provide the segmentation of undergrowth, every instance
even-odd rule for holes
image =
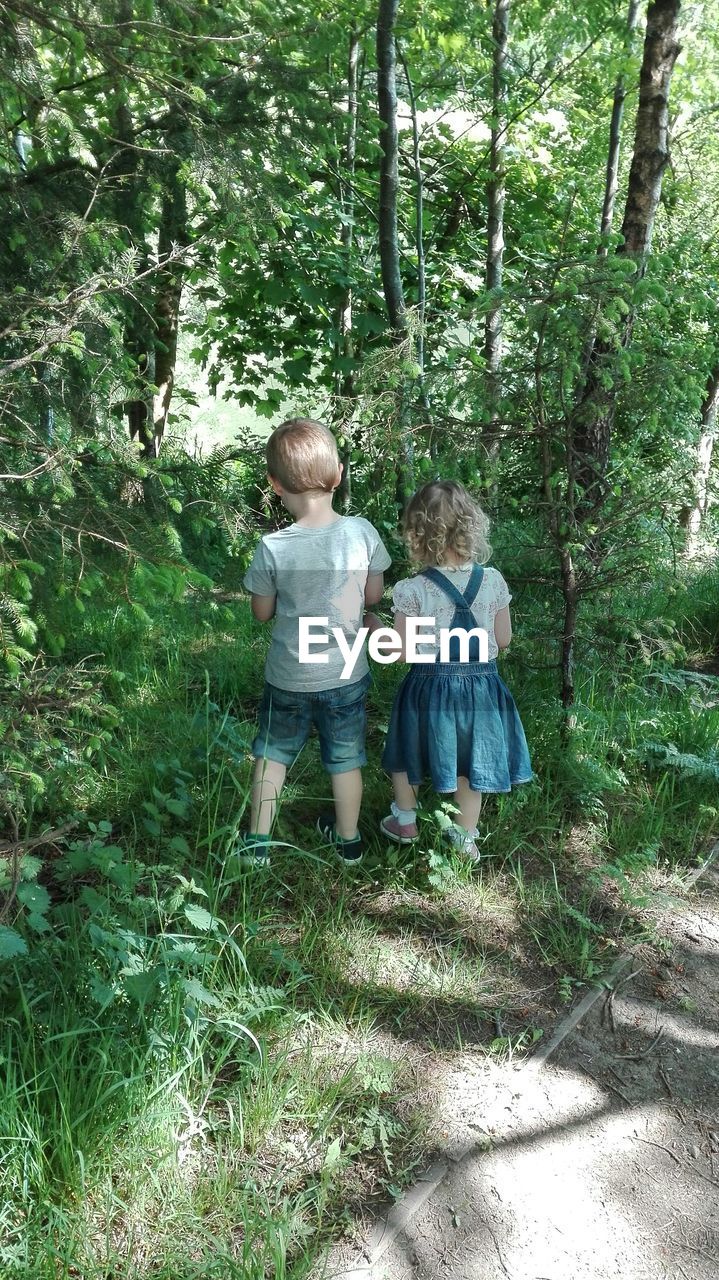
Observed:
[[[5,685],[3,768],[10,837],[3,849],[5,905],[1,930],[3,1182],[0,1273],[32,1280],[302,1276],[359,1204],[400,1192],[431,1140],[417,1067],[432,1047],[440,1054],[471,1045],[501,1057],[539,1039],[557,1003],[604,972],[621,944],[652,936],[646,897],[657,875],[671,876],[697,861],[716,829],[719,723],[717,680],[700,662],[716,645],[719,585],[708,575],[649,586],[638,610],[630,600],[615,601],[616,618],[597,600],[571,735],[561,735],[555,672],[547,662],[545,602],[527,590],[515,602],[517,641],[503,665],[527,729],[538,780],[508,797],[487,798],[482,821],[482,860],[478,872],[445,856],[438,838],[444,807],[423,793],[418,849],[388,849],[376,832],[389,795],[377,762],[398,670],[378,668],[371,697],[364,825],[370,853],[354,874],[334,864],[312,827],[330,789],[311,743],[291,774],[268,873],[241,873],[230,852],[247,804],[252,726],[266,640],[243,601],[220,603],[209,594],[159,601],[155,611],[99,607],[66,623],[63,659],[38,661]]]

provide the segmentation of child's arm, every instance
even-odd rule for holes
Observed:
[[[398,662],[407,662],[406,653],[406,632],[407,616],[400,612],[395,612],[394,617],[394,628],[398,635],[402,643],[402,647],[399,653]]]
[[[243,587],[251,595],[251,608],[254,618],[261,622],[267,622],[275,616],[277,599],[276,584],[276,575],[271,555],[263,538],[256,546],[251,563],[243,579]]]
[[[371,606],[379,603],[384,593],[384,572],[370,572],[367,577],[364,594],[364,600],[365,606],[371,608]]]
[[[268,596],[252,593],[251,598],[251,607],[254,617],[261,622],[266,622],[272,619],[275,613],[277,598],[276,594]]]
[[[494,634],[498,649],[501,650],[508,648],[512,638],[512,627],[509,606],[507,605],[496,612],[494,622]]]

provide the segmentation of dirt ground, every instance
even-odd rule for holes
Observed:
[[[321,1273],[325,1280],[502,1280],[716,1280],[719,1275],[719,859],[688,895],[666,904],[659,932],[672,945],[638,953],[616,982],[613,994],[604,994],[543,1066],[532,1060],[500,1064],[473,1054],[458,1058],[443,1078],[436,1165],[388,1217],[362,1229],[364,1247],[346,1245],[332,1253]]]

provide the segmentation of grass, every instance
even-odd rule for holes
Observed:
[[[487,799],[482,820],[483,860],[478,871],[440,853],[436,797],[425,794],[418,850],[390,849],[373,832],[387,804],[387,785],[376,761],[398,672],[381,667],[372,693],[364,818],[370,852],[360,868],[347,872],[318,844],[312,822],[330,792],[312,743],[294,768],[278,826],[284,842],[267,874],[241,874],[227,855],[247,802],[252,721],[263,661],[263,639],[244,606],[162,605],[151,624],[96,612],[75,633],[69,663],[93,653],[103,698],[118,709],[110,736],[93,748],[93,705],[80,714],[73,734],[42,746],[48,761],[67,761],[32,802],[34,831],[76,812],[73,835],[46,849],[38,883],[28,866],[18,925],[28,940],[28,953],[0,968],[2,1078],[0,1096],[4,1198],[0,1216],[0,1275],[31,1280],[126,1280],[308,1276],[324,1245],[370,1200],[396,1194],[432,1146],[427,1067],[466,1047],[501,1057],[527,1049],[551,1023],[559,1003],[611,965],[619,945],[652,936],[649,887],[697,860],[716,825],[717,686],[688,671],[716,645],[717,582],[706,577],[668,597],[659,586],[640,601],[643,618],[665,617],[661,628],[627,615],[613,659],[598,604],[592,647],[580,652],[582,683],[571,747],[559,736],[554,673],[543,668],[542,601],[524,600],[517,644],[504,667],[527,728],[539,781],[511,796]]]

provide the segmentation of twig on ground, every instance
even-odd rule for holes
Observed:
[[[623,1086],[627,1083],[621,1075],[610,1065],[608,1065],[607,1069],[619,1082]]]
[[[498,1242],[494,1233],[487,1224],[487,1229],[493,1242],[499,1263],[503,1272],[508,1278],[508,1280],[512,1280],[511,1273],[508,1269],[504,1261]]]
[[[685,1162],[677,1155],[668,1148],[651,1140],[641,1138],[637,1137],[636,1140],[655,1147],[663,1151],[667,1154],[685,1171],[695,1175],[715,1187],[719,1187],[719,1182],[714,1178],[707,1175],[692,1165]]]
[[[637,1136],[636,1140],[648,1145],[650,1145],[664,1152],[681,1167],[683,1167],[682,1162],[678,1156],[668,1148],[658,1143],[651,1140],[642,1138]]]
[[[617,1054],[615,1056],[623,1060],[637,1061],[646,1057],[657,1045],[660,1041],[664,1033],[664,1027],[662,1026],[653,1040],[645,1049],[637,1053],[627,1054]]]
[[[697,1168],[682,1161],[680,1161],[680,1166],[687,1171],[699,1177],[714,1187],[719,1187],[719,1180],[705,1174]]]
[[[605,1017],[608,1021],[612,1033],[616,1035],[616,1030],[613,1001],[616,994],[620,987],[634,978],[642,971],[642,966],[633,970],[628,974],[618,979],[608,990],[602,1010],[601,1019],[601,1024],[604,1025]]]
[[[592,1074],[584,1064],[579,1064],[581,1069],[598,1087],[607,1089],[614,1093],[618,1096],[629,1106],[633,1105],[630,1098],[620,1089],[606,1080],[600,1080]]]
[[[671,1087],[665,1072],[661,1063],[658,1063],[658,1072],[665,1087],[668,1095],[674,1102],[675,1099]]]
[[[600,1022],[604,1026],[605,1018],[609,1022],[609,1026],[612,1033],[616,1034],[616,1028],[613,1009],[614,987],[607,992],[602,1010]]]

